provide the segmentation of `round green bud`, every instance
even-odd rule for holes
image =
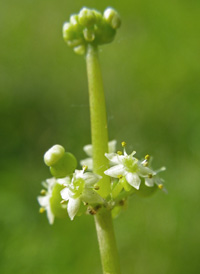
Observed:
[[[44,155],[44,161],[47,166],[51,166],[57,163],[63,156],[65,152],[64,146],[63,148],[61,145],[55,145],[49,149]]]
[[[135,193],[138,195],[142,197],[148,197],[152,195],[156,192],[158,188],[156,184],[152,187],[149,187],[145,185],[144,180],[143,178],[142,181],[143,182],[141,182],[139,190],[138,189]]]
[[[101,25],[97,27],[96,25],[95,28],[95,43],[100,44],[104,44],[112,42],[115,36],[116,32],[116,30],[114,29],[104,21],[103,21]]]
[[[79,23],[85,27],[89,27],[95,24],[96,22],[96,17],[94,11],[87,8],[82,8],[79,13],[78,17],[79,19]]]
[[[67,152],[65,153],[64,153],[63,157],[58,160],[55,165],[50,166],[50,171],[52,175],[56,178],[63,178],[67,176],[68,176],[73,173],[77,166],[77,161],[74,155],[68,152]]]
[[[74,38],[74,32],[72,24],[71,24],[67,22],[65,24],[64,22],[63,29],[63,37],[65,41],[66,41],[70,40]]]
[[[102,12],[100,12],[96,10],[92,10],[95,15],[96,19],[96,24],[101,24],[102,20],[103,22],[103,17],[101,13]]]
[[[92,42],[95,38],[95,34],[93,30],[86,28],[83,30],[83,33],[84,37],[87,42]]]
[[[77,27],[79,24],[79,19],[77,14],[72,15],[70,17],[70,21],[71,25],[74,25],[72,26]]]
[[[76,39],[69,41],[67,41],[68,46],[73,48],[83,44],[84,42],[84,41],[81,37],[80,39]]]
[[[121,23],[121,19],[117,11],[116,11],[112,8],[107,8],[104,12],[104,17],[106,22],[114,29],[116,29],[120,27]]]
[[[80,45],[75,47],[74,48],[74,52],[79,55],[81,55],[85,54],[86,49],[85,46],[86,45]]]
[[[62,198],[60,194],[60,192],[64,187],[61,185],[57,183],[56,183],[53,189],[51,198],[50,199],[50,204],[51,210],[55,217],[62,218],[66,218],[68,214],[67,215],[67,210],[64,205],[61,204]]]

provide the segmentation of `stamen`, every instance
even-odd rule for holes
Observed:
[[[159,184],[158,187],[161,191],[164,187],[164,185],[163,184]]]
[[[42,206],[39,210],[39,214],[40,212],[41,214],[45,212],[45,208],[43,207]]]
[[[67,202],[68,201],[62,200],[61,200],[60,204],[66,204]]]
[[[152,172],[151,174],[150,172],[148,175],[148,178],[152,178],[153,176]]]
[[[122,155],[123,154],[122,151],[117,151],[117,152],[118,155]]]
[[[46,190],[44,189],[43,188],[40,192],[41,195],[45,195],[46,194]]]
[[[116,176],[120,179],[122,179],[124,177],[121,175]]]
[[[147,154],[145,157],[145,161],[146,159],[147,161],[150,159],[150,155]]]
[[[122,142],[121,143],[122,147],[126,147],[126,142],[124,141]]]
[[[146,160],[144,163],[143,161],[143,166],[146,167],[148,166],[148,162]]]
[[[84,172],[88,169],[88,166],[84,165],[82,168]]]

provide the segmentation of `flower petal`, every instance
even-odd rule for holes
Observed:
[[[108,145],[108,149],[109,153],[113,153],[116,152],[116,147],[117,141],[115,140],[113,140],[109,142]]]
[[[45,207],[46,208],[48,206],[49,202],[49,197],[50,199],[49,195],[45,195],[47,196],[38,196],[37,199],[41,207]]]
[[[66,201],[70,199],[69,193],[69,189],[67,187],[63,189],[62,189],[60,193],[62,198],[62,199]]]
[[[154,179],[152,178],[145,178],[145,185],[149,187],[153,187],[154,185]]]
[[[81,166],[87,166],[88,168],[88,170],[92,170],[93,168],[93,162],[92,158],[87,158],[80,161]]]
[[[91,144],[87,144],[89,145],[85,145],[83,148],[83,149],[88,156],[92,157],[93,153],[93,149]]]
[[[86,187],[88,187],[92,186],[98,182],[102,177],[100,175],[89,172],[87,172],[83,174],[82,179],[86,180],[85,181]]]
[[[66,186],[70,184],[71,182],[71,181],[70,177],[67,177],[63,178],[57,179],[57,183],[59,183],[61,185],[66,185]]]
[[[78,199],[69,199],[68,205],[67,208],[68,213],[71,220],[73,220],[79,209],[81,201],[80,198],[76,198]]]
[[[93,204],[102,203],[104,202],[104,200],[99,194],[92,190],[86,191],[86,190],[82,193],[81,198],[81,200],[89,204]]]
[[[134,173],[128,172],[125,177],[126,177],[127,182],[132,186],[138,190],[140,185],[141,181],[137,173]]]
[[[120,156],[116,153],[105,153],[106,158],[113,163],[118,164],[120,164],[121,163],[119,157]]]
[[[47,207],[46,206],[47,216],[48,220],[51,225],[54,223],[55,216],[54,215],[51,210],[50,205]]]
[[[125,175],[125,170],[123,165],[121,163],[120,165],[116,165],[110,168],[104,172],[106,175],[116,178],[118,178],[119,175]]]

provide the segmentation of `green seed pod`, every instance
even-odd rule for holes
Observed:
[[[63,148],[61,145],[55,145],[49,149],[44,155],[44,161],[47,166],[51,166],[57,163],[63,156],[65,152],[64,146]]]
[[[61,185],[57,183],[56,183],[53,189],[52,193],[52,197],[50,199],[50,204],[51,210],[55,217],[62,218],[66,218],[68,214],[67,213],[66,205],[62,205],[61,203],[62,199],[60,193],[60,192],[64,187]]]
[[[111,8],[107,8],[104,12],[104,17],[107,23],[114,29],[116,29],[120,27],[121,23],[121,19],[118,13],[118,12]]]
[[[158,187],[156,184],[152,187],[149,187],[145,185],[144,180],[143,178],[142,181],[143,182],[141,182],[139,190],[138,189],[135,193],[138,195],[142,197],[148,197],[152,195],[157,191]]]
[[[67,152],[65,153],[64,153],[63,157],[58,160],[55,165],[50,166],[50,171],[52,175],[56,178],[63,178],[67,176],[68,176],[73,173],[77,166],[77,161],[74,155],[68,152]]]
[[[96,22],[96,17],[94,11],[87,8],[82,8],[79,13],[78,17],[79,19],[79,23],[85,27],[89,27],[95,24]]]

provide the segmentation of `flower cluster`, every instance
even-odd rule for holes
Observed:
[[[88,212],[95,215],[97,209],[104,207],[111,210],[113,215],[118,215],[124,205],[128,197],[133,194],[138,194],[141,196],[148,196],[158,189],[163,189],[163,180],[159,178],[158,173],[166,169],[163,167],[155,172],[151,167],[149,162],[150,158],[149,154],[145,156],[144,160],[140,161],[135,156],[136,152],[134,150],[131,154],[127,154],[125,147],[126,143],[122,141],[123,152],[121,151],[116,152],[116,140],[108,142],[109,152],[104,154],[110,162],[110,168],[105,171],[104,173],[111,178],[111,187],[110,194],[105,201],[98,193],[99,186],[97,184],[101,178],[101,176],[92,172],[85,172],[89,168],[85,165],[81,171],[74,168],[76,161],[75,157],[70,153],[65,151],[63,147],[59,145],[56,145],[51,148],[45,153],[44,158],[46,165],[50,166],[50,170],[52,174],[51,166],[55,168],[53,173],[63,175],[58,178],[54,177],[43,182],[44,189],[41,191],[41,195],[38,197],[38,201],[41,207],[40,212],[42,213],[46,211],[48,219],[50,224],[53,224],[55,217],[62,218],[66,218],[67,214],[72,221],[75,216]],[[92,156],[93,152],[92,145],[85,145],[84,150],[90,157],[81,161],[81,164],[88,164],[91,171],[93,167]],[[65,177],[63,178],[64,173]]]
[[[84,54],[86,50],[87,43],[92,43],[95,45],[109,43],[113,40],[116,33],[116,29],[120,27],[121,23],[121,20],[118,13],[112,8],[108,8],[105,10],[103,15],[96,10],[83,7],[78,14],[75,14],[70,17],[70,21],[65,23],[63,26],[63,37],[66,42],[68,46],[72,47],[77,54]]]

